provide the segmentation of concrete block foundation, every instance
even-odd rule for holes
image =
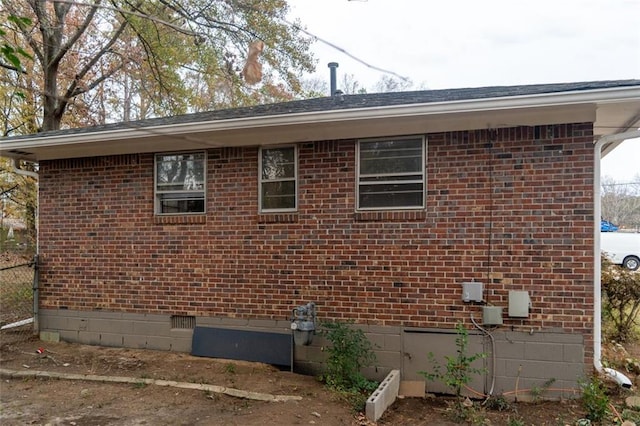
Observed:
[[[520,332],[499,328],[492,331],[493,345],[488,337],[474,330],[469,331],[469,354],[483,352],[487,356],[476,366],[486,369],[486,374],[474,378],[471,386],[475,392],[487,394],[494,381],[494,395],[514,396],[518,382],[518,399],[522,399],[528,391],[549,388],[541,398],[555,399],[577,397],[578,381],[590,374],[590,366],[585,363],[584,339],[582,335],[554,331]],[[185,352],[191,352],[192,329],[172,328],[171,315],[161,315],[92,311],[77,311],[62,309],[44,309],[39,312],[41,337],[54,336],[65,341],[94,345]],[[398,370],[402,381],[425,381],[424,376],[419,373],[433,368],[428,356],[429,352],[444,366],[446,362],[444,356],[456,356],[455,330],[408,328],[358,325],[374,345],[377,359],[376,365],[362,371],[368,378],[383,381],[391,371]],[[330,343],[318,332],[309,346],[293,346],[293,372],[305,374],[318,374],[323,372],[327,354],[325,349]],[[287,321],[230,318],[196,317],[194,325],[281,333],[289,327]],[[427,392],[446,393],[447,387],[433,382],[426,382]]]

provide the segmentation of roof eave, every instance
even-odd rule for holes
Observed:
[[[637,101],[640,109],[640,86],[635,86],[516,96],[400,105],[308,112],[202,121],[196,122],[135,127],[136,123],[132,122],[129,128],[77,133],[33,136],[14,140],[4,140],[0,149],[2,155],[19,157],[19,153],[39,148],[53,148],[57,146],[76,145],[85,145],[85,149],[92,145],[107,141],[123,141],[154,136],[167,136],[223,132],[240,132],[250,129],[275,129],[310,124],[318,125],[354,121],[362,121],[422,116],[454,116],[458,114],[478,114],[494,111],[572,107],[583,105],[603,106],[609,103],[630,102]],[[322,133],[324,137],[331,137],[330,131]]]

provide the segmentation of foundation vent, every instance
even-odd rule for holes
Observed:
[[[171,329],[195,329],[196,321],[195,316],[173,315],[171,317]]]

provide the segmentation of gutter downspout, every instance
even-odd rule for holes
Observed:
[[[38,173],[21,169],[17,166],[15,158],[11,158],[11,163],[12,171],[17,174],[25,176],[29,176],[37,181],[39,180],[39,176]]]
[[[36,253],[33,260],[34,264],[34,276],[32,289],[33,291],[33,328],[34,334],[39,334],[39,328],[39,267],[38,263],[39,259],[39,226],[38,222],[39,198],[39,189],[35,197],[37,197],[36,204]],[[17,164],[15,158],[11,158],[11,167],[13,172],[19,175],[30,177],[39,182],[39,177],[38,173],[26,170],[20,169]]]
[[[600,230],[601,204],[600,171],[601,153],[603,145],[607,143],[621,141],[634,138],[640,138],[640,131],[636,130],[617,134],[608,135],[601,138],[595,143],[594,168],[594,324],[593,335],[594,367],[599,373],[603,373],[625,388],[632,388],[631,380],[623,374],[610,368],[603,367],[601,360],[601,307],[602,303],[601,296],[601,239]]]

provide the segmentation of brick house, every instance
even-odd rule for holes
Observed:
[[[400,368],[404,379],[416,380],[418,371],[429,369],[427,353],[443,354],[455,350],[453,327],[462,321],[471,333],[471,351],[487,351],[487,375],[473,384],[479,391],[510,392],[517,378],[521,389],[537,386],[552,378],[558,388],[575,388],[577,380],[589,373],[594,356],[594,263],[594,184],[596,177],[594,141],[639,126],[640,80],[631,80],[338,96],[8,138],[2,141],[1,155],[39,162],[40,185],[39,234],[40,278],[38,323],[41,331],[56,332],[65,341],[190,352],[195,327],[289,335],[292,308],[314,301],[320,321],[355,321],[376,346],[378,366],[367,373],[380,378],[392,368]],[[296,371],[317,371],[322,365],[324,340],[318,335],[309,346],[295,346],[292,356]]]

